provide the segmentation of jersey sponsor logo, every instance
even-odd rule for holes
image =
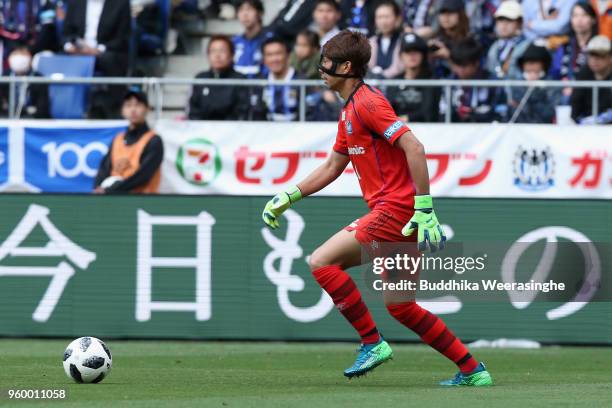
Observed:
[[[352,123],[350,120],[347,120],[345,123],[346,130],[348,134],[352,134],[353,130]]]
[[[393,136],[404,124],[401,120],[398,120],[392,124],[384,133],[385,139],[390,140]]]
[[[362,155],[366,153],[365,148],[361,146],[350,146],[349,148],[348,146],[348,151],[349,155]]]

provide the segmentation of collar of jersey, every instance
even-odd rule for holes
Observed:
[[[346,108],[351,101],[352,101],[353,97],[360,88],[364,85],[365,85],[364,81],[360,81],[360,82],[355,88],[350,95],[345,103],[344,107]]]

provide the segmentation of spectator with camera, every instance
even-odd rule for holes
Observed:
[[[465,6],[463,0],[442,0],[439,10],[438,19],[438,28],[435,32],[433,39],[429,40],[429,47],[430,55],[435,78],[446,78],[452,73],[449,65],[450,51],[453,47],[464,40],[470,35],[469,28],[469,21],[465,10]]]
[[[397,115],[405,121],[414,122],[438,122],[438,109],[440,98],[440,87],[421,87],[412,85],[408,82],[404,85],[388,87],[385,93]],[[428,79],[432,78],[428,60],[428,48],[425,40],[413,33],[406,33],[402,36],[400,57],[404,68],[404,73],[398,75],[395,79],[415,80]]]
[[[495,30],[498,38],[491,46],[488,52],[486,68],[491,76],[500,79],[520,79],[521,73],[517,63],[518,58],[522,55],[529,45],[529,41],[522,35],[522,11],[521,6],[516,0],[507,0],[502,3],[495,13]]]

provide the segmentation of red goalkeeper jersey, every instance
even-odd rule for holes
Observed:
[[[404,151],[393,144],[410,129],[403,121],[399,119],[388,101],[380,91],[362,82],[348,99],[341,113],[334,150],[341,154],[348,155],[359,181],[363,196],[370,209],[384,202],[402,208],[412,208],[415,189]]]

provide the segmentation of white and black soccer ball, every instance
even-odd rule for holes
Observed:
[[[109,349],[104,342],[94,337],[81,337],[71,342],[65,350],[63,358],[63,363],[64,369],[68,377],[79,383],[97,383],[103,380],[110,373],[112,365],[112,357]]]

